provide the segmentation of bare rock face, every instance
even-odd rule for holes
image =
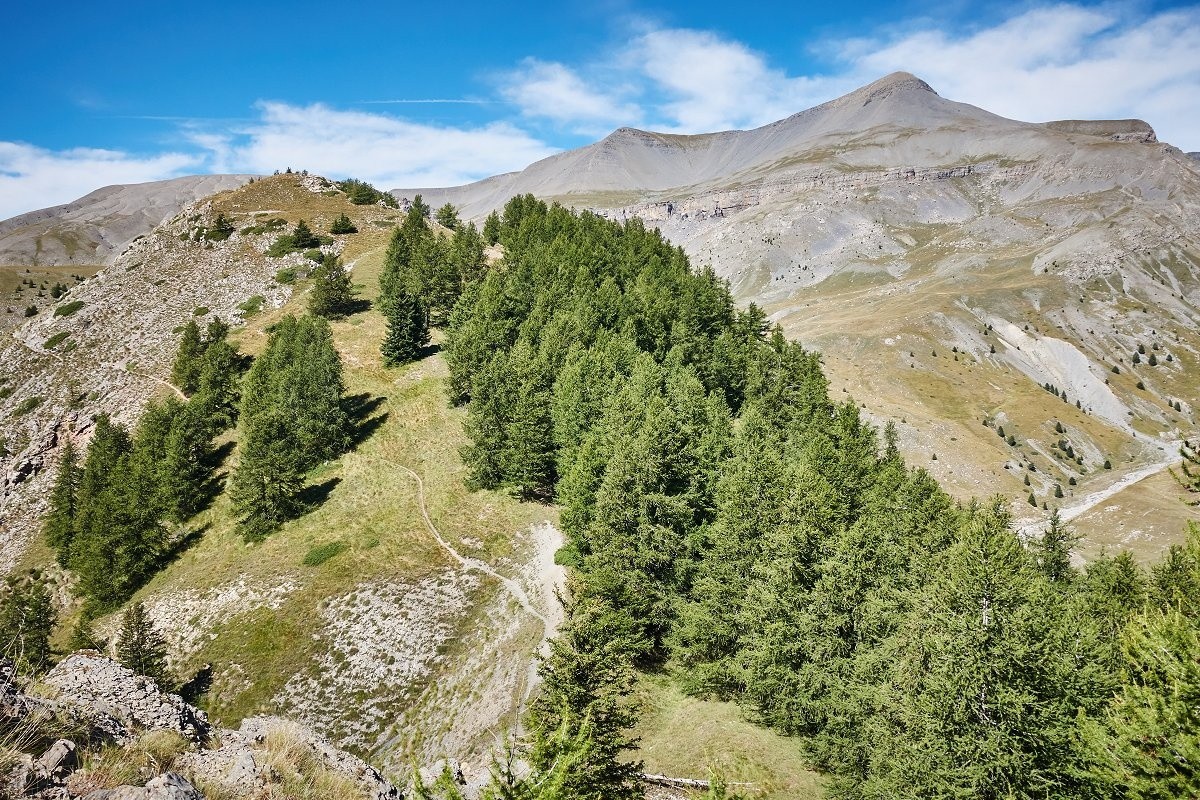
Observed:
[[[119,721],[125,728],[124,737],[118,732],[117,739],[128,738],[136,730],[168,730],[176,732],[194,742],[205,742],[213,732],[204,713],[186,703],[177,695],[161,692],[152,679],[138,675],[110,659],[90,651],[85,651],[68,657],[58,664],[45,678],[45,684],[59,691],[61,703],[108,715]]]
[[[1103,137],[1113,141],[1154,143],[1158,141],[1154,130],[1149,124],[1139,119],[1127,119],[1123,120],[1062,120],[1043,123],[1044,127],[1061,132]]]
[[[144,787],[123,786],[118,788],[93,791],[84,796],[85,800],[205,800],[203,795],[185,778],[174,772],[167,772],[148,781]]]

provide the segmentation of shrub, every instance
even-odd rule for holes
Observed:
[[[279,270],[275,276],[275,281],[280,284],[286,285],[290,285],[294,283],[296,279],[296,273],[295,269],[290,267]]]
[[[209,307],[203,306],[198,306],[193,311],[193,315],[199,317],[207,315],[210,311]]]
[[[293,238],[290,234],[283,234],[273,242],[266,252],[267,257],[281,257],[295,250]]]
[[[348,545],[344,542],[340,541],[334,541],[315,546],[308,551],[303,560],[304,566],[317,566],[334,557],[347,549]]]
[[[56,308],[54,312],[54,317],[69,317],[75,313],[86,304],[82,301],[77,300],[63,305]]]
[[[52,349],[69,336],[69,332],[65,331],[56,333],[46,340],[43,344],[43,349]]]
[[[310,249],[303,253],[304,257],[314,262],[321,263],[324,259],[324,253],[318,249]]]
[[[38,309],[36,305],[30,305],[25,308],[24,312],[24,316],[27,318],[35,316],[38,313]]]

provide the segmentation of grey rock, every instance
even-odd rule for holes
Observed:
[[[161,692],[152,679],[137,675],[113,660],[89,650],[68,656],[44,678],[44,683],[60,692],[59,702],[116,719],[126,731],[111,731],[118,740],[128,738],[128,732],[139,730],[172,730],[195,742],[204,742],[212,732],[205,713],[183,701],[178,695]]]
[[[84,800],[204,800],[204,795],[184,777],[174,772],[167,772],[148,781],[144,787],[122,786],[115,789],[94,791],[84,796]]]

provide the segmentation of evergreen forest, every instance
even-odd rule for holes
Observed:
[[[574,576],[567,623],[541,667],[545,688],[531,715],[533,778],[521,778],[497,765],[495,796],[598,798],[638,797],[636,746],[626,733],[638,711],[628,698],[638,672],[667,673],[693,695],[735,700],[751,719],[793,737],[828,779],[833,796],[851,798],[1185,797],[1200,791],[1200,527],[1148,572],[1124,552],[1078,567],[1069,557],[1075,539],[1055,513],[1040,538],[1021,541],[1000,497],[958,504],[923,470],[904,463],[890,427],[880,432],[864,421],[853,402],[832,402],[818,355],[783,337],[755,307],[736,309],[727,285],[636,220],[619,224],[523,196],[514,198],[486,228],[505,249],[502,260],[476,280],[465,281],[447,320],[445,344],[452,402],[467,404],[469,483],[559,505],[568,543],[558,556]]]

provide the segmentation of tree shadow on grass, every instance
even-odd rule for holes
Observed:
[[[324,481],[306,486],[299,496],[303,509],[301,514],[309,512],[321,506],[328,498],[332,492],[341,481],[341,477],[333,477]]]
[[[372,301],[362,298],[358,298],[346,303],[340,310],[343,318],[347,318],[356,314],[363,313],[369,310],[373,307]]]
[[[383,397],[372,397],[367,393],[360,393],[343,398],[342,406],[346,413],[351,425],[350,438],[351,449],[356,448],[364,442],[385,423],[389,416],[386,412],[377,415],[371,416],[387,399]]]

